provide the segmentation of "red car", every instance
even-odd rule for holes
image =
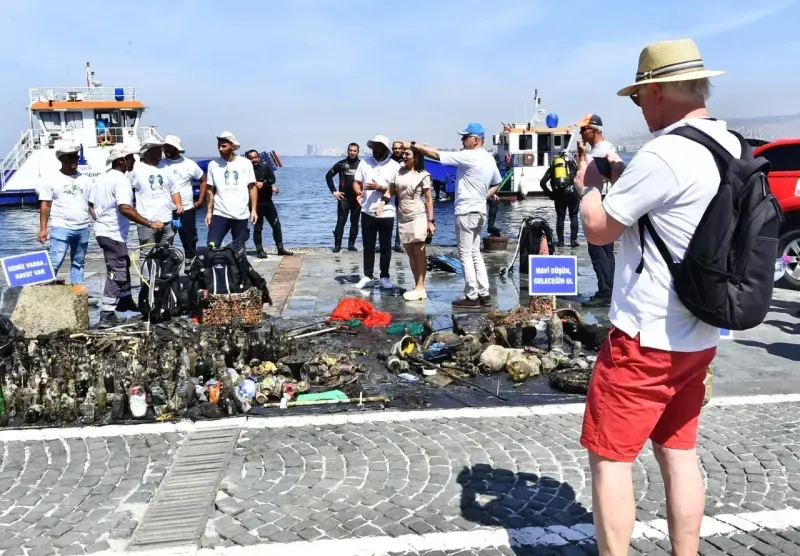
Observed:
[[[780,284],[795,289],[800,289],[800,137],[791,139],[781,139],[761,145],[753,150],[754,156],[761,156],[769,160],[771,167],[768,177],[769,185],[783,212],[784,220],[779,241],[779,254],[788,256],[791,260]]]

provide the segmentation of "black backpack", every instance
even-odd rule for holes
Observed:
[[[179,301],[181,290],[180,272],[183,266],[184,258],[180,250],[167,245],[157,245],[146,255],[143,266],[148,277],[149,285],[143,281],[139,293],[139,309],[144,318],[153,323],[166,321],[181,314],[183,310]]]
[[[782,218],[781,210],[770,190],[767,178],[770,163],[763,157],[753,158],[751,147],[741,135],[734,133],[741,143],[742,155],[738,160],[709,135],[694,127],[683,126],[668,132],[692,140],[708,149],[714,156],[721,178],[720,186],[701,219],[681,261],[676,263],[646,214],[639,221],[642,258],[636,272],[641,274],[644,264],[644,243],[646,229],[671,271],[677,296],[692,314],[709,325],[728,330],[746,330],[761,324],[770,307],[774,284],[774,267],[778,252],[778,239]]]
[[[199,317],[201,313],[201,306],[202,292],[206,289],[205,280],[205,270],[207,262],[208,252],[208,247],[198,247],[196,256],[186,270],[186,284],[181,290],[181,294],[179,298],[181,306],[185,312],[194,317]]]
[[[222,294],[241,293],[253,287],[258,288],[262,293],[263,303],[272,304],[266,281],[252,266],[247,258],[245,248],[239,244],[233,243],[220,248],[209,248],[204,273],[205,290],[213,294]]]
[[[538,255],[542,237],[546,238],[550,256],[556,254],[556,250],[555,243],[553,239],[553,232],[546,220],[536,217],[529,217],[524,222],[519,241],[519,274],[528,275],[529,255]]]

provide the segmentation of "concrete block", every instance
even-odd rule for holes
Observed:
[[[70,285],[47,284],[21,287],[0,287],[0,314],[9,318],[26,337],[62,333],[75,334],[88,332],[88,293],[75,293]]]

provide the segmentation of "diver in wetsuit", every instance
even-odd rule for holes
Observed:
[[[361,207],[353,188],[354,177],[360,163],[359,154],[360,146],[356,143],[351,143],[348,147],[348,157],[336,163],[327,173],[325,177],[329,189],[337,200],[338,207],[337,212],[337,223],[334,232],[335,245],[333,250],[334,254],[340,252],[345,225],[349,214],[350,222],[348,251],[357,251],[355,244],[358,235]],[[333,179],[338,173],[339,179],[339,191],[336,190]]]
[[[268,257],[262,246],[262,234],[265,218],[271,227],[278,254],[282,256],[292,256],[293,252],[286,250],[283,244],[282,229],[277,210],[273,201],[273,194],[278,194],[280,189],[275,185],[276,177],[271,167],[267,164],[262,163],[257,150],[249,150],[246,155],[253,165],[257,185],[262,184],[258,191],[256,210],[257,214],[257,220],[254,226],[254,233],[253,238],[258,258]]]
[[[574,179],[577,172],[577,166],[566,151],[562,151],[552,162],[550,166],[540,181],[540,186],[545,194],[554,201],[556,214],[556,223],[557,247],[564,247],[564,230],[565,220],[568,212],[570,220],[570,247],[574,248],[578,246],[577,238],[578,230],[578,216],[580,212],[580,198],[574,187]]]

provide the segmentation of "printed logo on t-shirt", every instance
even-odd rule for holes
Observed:
[[[233,185],[238,185],[239,173],[235,169],[232,173],[233,181]],[[230,182],[231,172],[230,172],[226,170],[224,174],[224,178],[225,182],[226,185],[230,185]]]
[[[85,189],[76,181],[72,181],[72,182],[63,186],[63,191],[65,195],[75,196],[82,195]]]
[[[150,186],[151,190],[156,190],[155,182],[158,181],[158,189],[163,189],[163,184],[164,180],[161,174],[155,175],[150,175],[148,179]]]

